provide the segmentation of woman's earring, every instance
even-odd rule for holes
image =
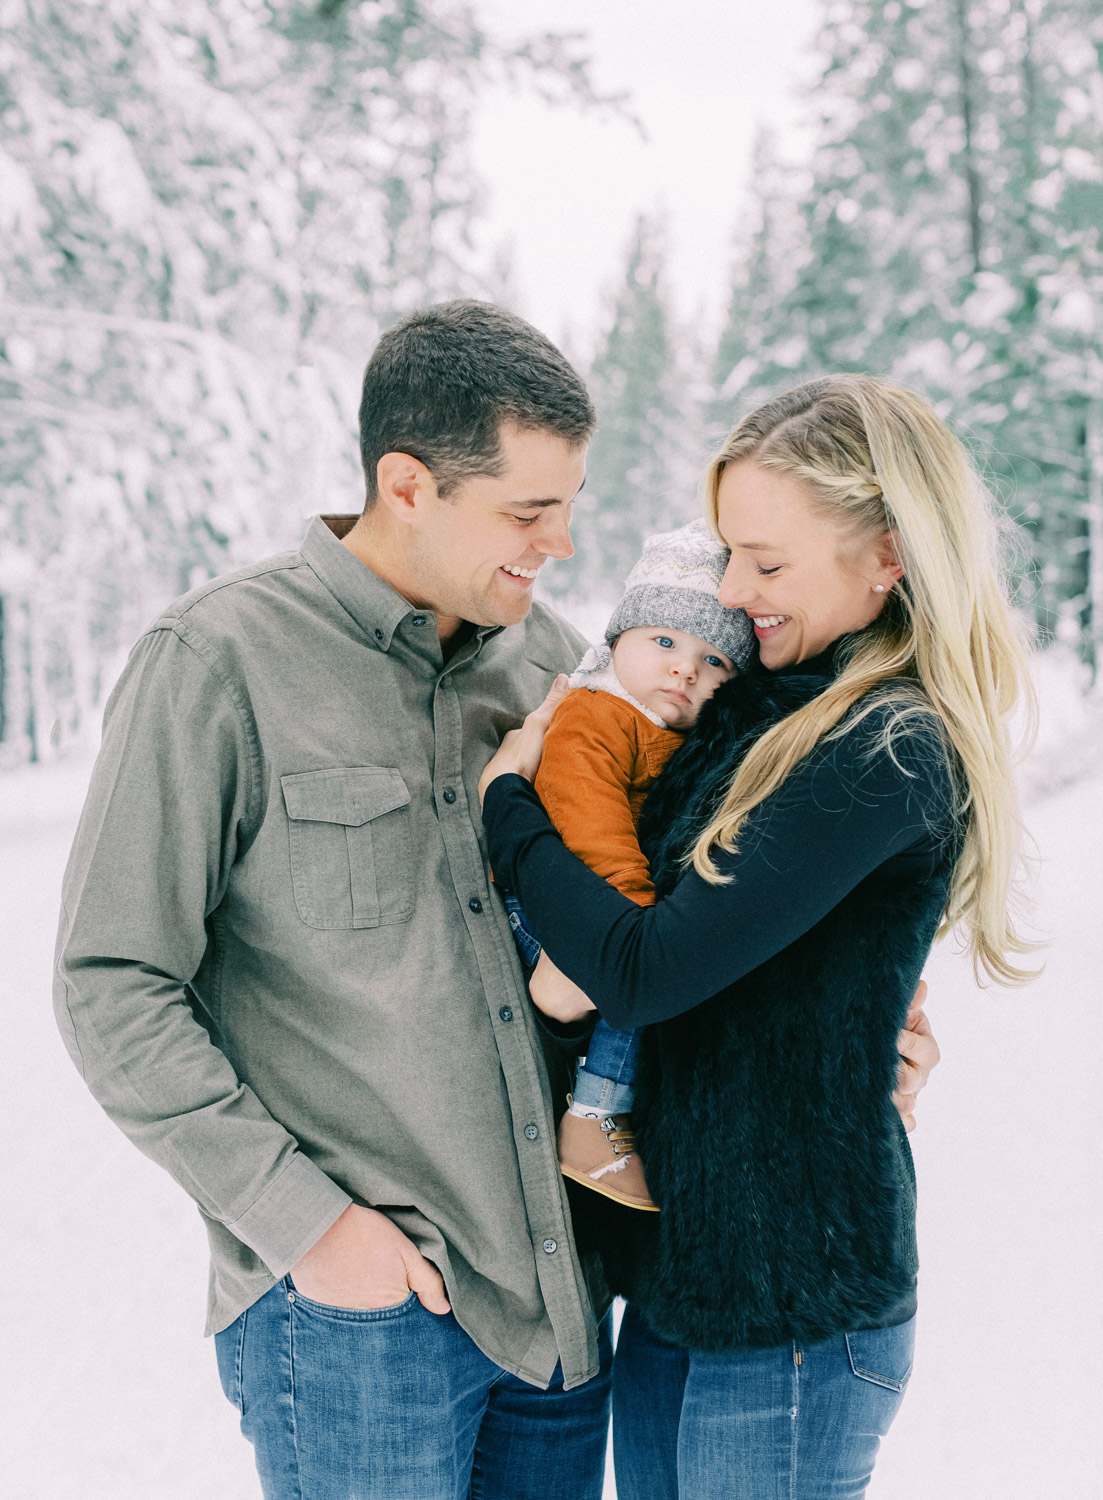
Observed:
[[[884,592],[884,586],[880,584],[874,586],[874,591],[880,593]]]

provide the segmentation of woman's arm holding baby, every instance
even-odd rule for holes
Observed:
[[[920,982],[904,1029],[899,1036],[898,1048],[901,1060],[894,1102],[908,1131],[913,1129],[915,1096],[925,1084],[931,1070],[939,1062],[939,1050],[922,1008],[926,993],[926,983]],[[542,705],[526,718],[521,728],[508,734],[481,777],[478,788],[482,798],[495,778],[514,773],[532,782],[539,767],[544,735],[553,713],[567,691],[567,679],[560,676]],[[534,997],[547,1014],[564,1023],[575,1021],[594,1009],[588,998],[577,986],[556,971],[557,979],[548,969],[545,983],[537,987],[540,993]],[[615,900],[619,899],[605,886],[604,890]],[[600,887],[594,887],[595,896],[600,893]]]

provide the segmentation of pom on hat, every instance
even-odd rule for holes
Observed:
[[[625,629],[641,626],[675,628],[700,638],[727,656],[743,671],[753,658],[755,645],[753,627],[744,610],[724,608],[716,597],[730,554],[702,517],[675,531],[652,536],[645,541],[642,556],[629,573],[624,594],[611,616],[604,638],[611,644]]]

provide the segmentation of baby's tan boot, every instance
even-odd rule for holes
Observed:
[[[561,1120],[558,1136],[558,1152],[562,1174],[628,1207],[659,1212],[648,1190],[641,1161],[635,1150],[630,1114],[608,1115],[601,1118],[586,1118],[568,1111]]]

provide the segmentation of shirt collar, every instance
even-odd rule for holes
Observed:
[[[427,630],[426,645],[431,641],[434,653],[441,651],[433,611],[416,608],[351,552],[339,539],[349,528],[343,524],[349,518],[315,516],[311,520],[300,550],[304,559],[337,601],[380,650],[389,651],[396,634],[407,621],[411,629],[402,632],[411,644],[418,642],[421,629]],[[504,626],[476,626],[473,638],[479,643],[500,632]]]

